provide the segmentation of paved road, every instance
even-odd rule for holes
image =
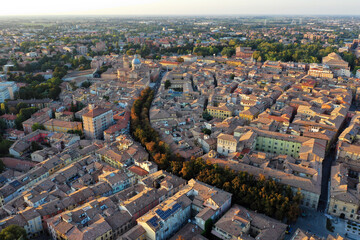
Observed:
[[[154,95],[155,97],[161,84],[162,79],[165,75],[167,71],[161,71],[157,80],[153,89],[154,89]]]
[[[329,151],[324,160],[322,166],[322,176],[321,193],[318,206],[318,211],[326,213],[328,205],[329,197],[329,188],[330,188],[329,184],[331,170],[331,166],[335,164],[336,152],[335,144]],[[347,120],[339,130],[339,134],[350,124]]]
[[[305,211],[307,215],[306,217],[299,217],[296,223],[297,224],[291,225],[291,233],[286,235],[285,240],[289,240],[292,235],[296,230],[297,228],[301,228],[302,230],[310,232],[317,235],[321,237],[325,237],[325,238],[330,234],[334,234],[332,233],[326,229],[326,216],[322,213],[314,210],[308,209],[305,210]]]
[[[335,161],[336,152],[335,148],[331,148],[329,152],[325,158],[322,165],[322,172],[321,189],[321,193],[318,206],[318,211],[322,212],[326,212],[327,208],[329,193],[329,184],[331,168],[332,165]]]

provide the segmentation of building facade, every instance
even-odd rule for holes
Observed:
[[[84,133],[86,138],[91,139],[101,139],[103,136],[103,132],[112,125],[114,121],[113,118],[113,111],[110,109],[104,109],[99,107],[95,108],[92,106],[90,106],[90,111],[82,116],[84,129]]]

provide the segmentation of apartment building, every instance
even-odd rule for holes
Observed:
[[[226,156],[230,153],[233,153],[237,151],[237,144],[238,140],[232,135],[226,134],[221,133],[217,138],[217,152],[221,154]]]
[[[146,232],[146,239],[159,240],[168,239],[184,226],[192,216],[195,216],[196,225],[201,229],[205,229],[205,223],[209,218],[215,221],[218,219],[230,208],[231,202],[232,194],[193,179],[191,179],[186,186],[181,189],[172,196],[160,204],[138,219],[137,222]]]
[[[127,188],[135,183],[135,175],[130,172],[123,172],[118,170],[116,171],[110,171],[102,173],[104,174],[99,175],[99,181],[102,181],[107,183],[111,186],[112,190],[112,193],[115,193]]]
[[[360,174],[357,161],[350,160],[345,163],[338,163],[334,166],[332,166],[331,173],[330,200],[329,204],[328,213],[335,216],[352,221],[360,222],[360,184],[359,180]]]
[[[276,155],[288,155],[292,157],[297,158],[308,161],[315,161],[321,163],[325,156],[326,140],[307,138],[309,137],[296,136],[263,130],[258,129],[253,127],[237,127],[234,132],[234,137],[239,137],[238,151],[241,152],[244,148],[251,147],[250,149],[262,152],[270,153]]]
[[[8,227],[6,226],[15,225],[20,226],[24,228],[27,234],[27,238],[32,238],[38,236],[39,233],[43,231],[42,223],[40,214],[32,208],[30,207],[29,207],[24,210],[19,212],[18,213],[17,215],[13,215],[3,219],[0,221],[0,225],[2,229]]]
[[[18,89],[18,88],[15,82],[11,82],[7,81],[8,82],[0,82],[0,103],[2,103],[6,101],[4,100],[10,99],[14,99],[14,94]]]
[[[143,216],[137,220],[138,224],[144,228],[146,232],[147,239],[156,240],[160,240],[167,239],[179,230],[187,221],[191,216],[191,200],[184,193],[180,192],[180,194],[177,194],[165,201]]]
[[[66,133],[69,131],[82,131],[82,123],[80,122],[74,122],[66,121],[55,119],[50,119],[50,120],[44,123],[44,126],[47,131],[55,132]]]
[[[207,111],[212,117],[216,118],[225,119],[232,116],[232,110],[225,105],[227,104],[222,104],[216,107],[214,106],[209,106],[207,107]]]
[[[103,138],[103,132],[112,125],[114,121],[113,118],[113,111],[110,109],[106,109],[99,107],[94,107],[93,105],[89,105],[89,112],[86,113],[82,115],[83,125],[85,137],[89,139],[99,139]]]
[[[328,78],[330,79],[334,77],[334,75],[333,73],[327,65],[322,65],[314,63],[310,65],[310,68],[308,72],[308,75],[319,78]]]

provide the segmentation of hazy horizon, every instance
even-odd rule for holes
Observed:
[[[203,16],[233,16],[246,15],[257,16],[261,15],[274,16],[275,15],[284,16],[298,15],[317,16],[331,15],[336,16],[359,16],[360,0],[344,0],[340,2],[337,0],[295,0],[291,1],[285,0],[254,0],[250,2],[246,0],[185,0],[181,1],[175,0],[134,0],[130,2],[122,0],[115,1],[111,0],[93,1],[95,0],[64,0],[56,4],[43,0],[20,0],[13,3],[7,2],[3,4],[0,13],[1,17],[16,16],[99,16],[105,15],[122,16],[192,16],[196,15]]]

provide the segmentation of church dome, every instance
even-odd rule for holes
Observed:
[[[133,60],[132,61],[132,65],[140,65],[141,63],[142,62],[138,59],[138,55],[135,55]]]

